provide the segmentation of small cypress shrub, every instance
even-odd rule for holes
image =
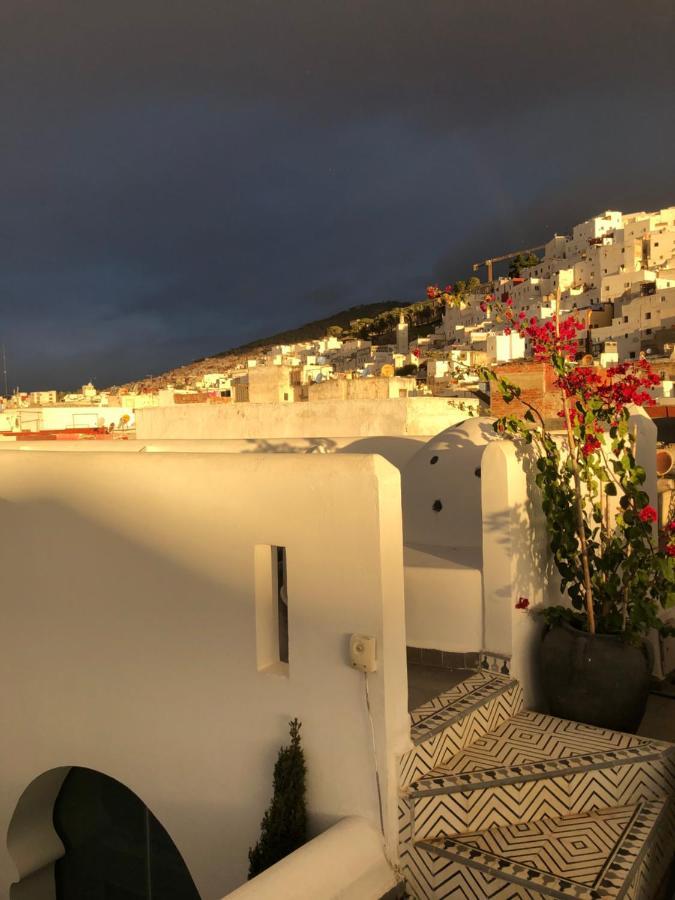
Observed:
[[[296,718],[289,723],[291,744],[281,748],[274,769],[272,802],[262,818],[260,837],[255,847],[249,849],[249,879],[254,877],[306,843],[307,820],[306,805],[306,766],[304,754],[300,741],[300,722]]]

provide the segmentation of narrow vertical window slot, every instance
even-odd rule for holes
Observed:
[[[276,590],[277,602],[278,634],[279,660],[283,663],[289,664],[288,604],[286,565],[286,549],[282,547],[275,547],[276,552],[277,568]]]
[[[259,671],[267,671],[277,674],[288,675],[289,653],[289,630],[286,547],[271,545],[255,545],[255,594],[257,667]]]

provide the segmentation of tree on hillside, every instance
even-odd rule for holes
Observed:
[[[344,330],[341,326],[337,325],[330,325],[327,330],[327,335],[330,337],[334,337],[339,338],[343,334]]]
[[[534,266],[539,262],[539,258],[533,253],[521,253],[512,259],[509,265],[508,275],[512,278],[519,277],[523,268]]]
[[[374,320],[371,318],[363,318],[358,321],[360,321],[360,325],[356,335],[363,340],[368,340],[373,330],[374,326]]]

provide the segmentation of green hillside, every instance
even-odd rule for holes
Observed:
[[[218,358],[235,353],[239,353],[270,345],[297,343],[325,337],[327,330],[330,326],[340,326],[345,332],[352,333],[351,323],[361,319],[373,319],[381,313],[407,305],[405,301],[385,301],[375,303],[355,306],[335,313],[324,318],[253,341],[215,354]]]

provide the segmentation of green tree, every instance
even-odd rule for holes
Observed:
[[[330,337],[334,337],[339,338],[343,334],[344,330],[341,326],[337,325],[330,325],[327,330],[327,335]]]
[[[253,878],[304,844],[307,838],[306,783],[306,763],[300,740],[301,723],[296,718],[289,723],[291,744],[281,748],[274,769],[272,802],[262,818],[260,838],[254,848],[249,849],[249,879]]]
[[[539,262],[539,258],[533,253],[521,253],[512,259],[509,265],[508,275],[512,278],[519,277],[523,268],[534,266]]]
[[[368,340],[374,328],[374,320],[371,318],[363,318],[360,320],[360,325],[358,330],[357,335],[360,339],[364,340]]]
[[[418,373],[418,367],[413,364],[407,364],[394,370],[397,376],[416,376]]]

